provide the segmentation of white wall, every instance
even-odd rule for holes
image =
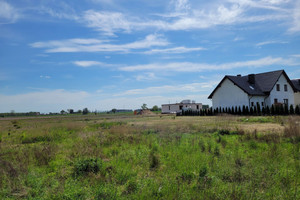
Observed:
[[[248,94],[246,93],[232,82],[228,79],[225,79],[221,85],[215,92],[212,98],[213,109],[218,108],[223,108],[235,106],[239,107],[239,105],[242,109],[243,105],[248,106],[249,106],[249,103]]]
[[[267,105],[270,107],[274,104],[274,99],[276,98],[278,99],[278,103],[284,103],[284,99],[288,99],[289,107],[292,103],[292,105],[296,105],[294,103],[294,92],[292,88],[288,82],[284,75],[281,75],[279,79],[271,91],[269,96],[266,100]],[[287,84],[288,90],[286,91],[284,91],[284,84]],[[280,84],[280,91],[277,91],[276,86],[278,84]]]
[[[300,105],[300,92],[296,92],[298,93],[294,93],[294,105],[297,106],[295,105]]]

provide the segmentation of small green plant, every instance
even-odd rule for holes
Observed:
[[[151,151],[149,155],[150,167],[151,170],[156,169],[158,168],[159,164],[159,159],[157,155],[155,155],[154,151]]]
[[[218,134],[223,135],[230,135],[230,131],[225,129],[222,129],[218,131]]]
[[[102,167],[102,160],[97,158],[90,158],[86,159],[81,159],[77,160],[74,164],[74,171],[75,175],[83,175],[89,173],[98,173]]]

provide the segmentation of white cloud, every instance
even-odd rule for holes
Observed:
[[[166,85],[153,87],[149,87],[140,89],[133,89],[129,90],[116,94],[112,95],[115,96],[124,96],[143,95],[160,95],[164,94],[164,95],[172,93],[196,93],[210,90],[217,82],[213,81],[215,82],[209,82],[195,83],[176,85]]]
[[[12,6],[6,2],[4,1],[0,1],[0,24],[6,24],[13,23],[18,19],[20,15],[16,9]]]
[[[191,48],[185,47],[174,47],[174,48],[158,49],[152,49],[148,51],[143,52],[146,54],[155,54],[160,53],[158,54],[165,53],[170,53],[175,54],[186,53],[194,51],[198,51],[205,50],[207,49],[200,47]]]
[[[146,73],[145,73],[141,75],[137,75],[136,78],[137,81],[147,81],[154,80],[158,78],[154,73],[150,72]]]
[[[108,66],[112,66],[106,63],[95,61],[73,61],[73,65],[74,64],[81,67],[88,68],[86,67],[97,66],[106,66],[104,67]]]
[[[107,42],[110,42],[106,40],[90,39],[83,39],[79,38],[66,40],[61,40],[42,42],[36,42],[29,45],[35,48],[45,48],[47,53],[70,52],[119,52],[128,53],[132,50],[144,49],[149,48],[155,46],[166,46],[170,44],[162,35],[150,34],[145,37],[144,39],[136,41],[131,43],[123,44],[111,44]]]
[[[300,32],[300,10],[299,12],[300,8],[300,1],[298,0],[296,3],[292,13],[293,20],[292,18],[292,23],[291,28],[287,31],[290,33]]]
[[[85,104],[90,96],[87,92],[81,91],[69,91],[58,89],[59,90],[45,91],[35,92],[23,94],[11,95],[6,95],[0,94],[0,112],[9,112],[10,110],[14,110],[17,112],[42,111],[40,112],[51,112],[60,111],[59,109],[75,108],[80,108],[80,109],[84,108]]]
[[[266,21],[283,20],[287,22],[292,18],[290,10],[291,9],[286,6],[289,5],[289,1],[277,0],[269,1],[263,0],[259,1],[245,0],[233,0],[223,1],[221,4],[219,1],[206,3],[204,6],[199,6],[199,3],[192,4],[187,0],[171,0],[172,10],[170,13],[156,14],[155,15],[162,18],[154,20],[145,16],[141,18],[137,16],[131,16],[127,14],[119,12],[100,11],[89,10],[84,13],[82,23],[84,23],[88,26],[109,35],[114,35],[115,32],[125,32],[129,33],[135,30],[141,30],[154,28],[167,31],[171,30],[175,31],[182,30],[190,30],[205,29],[221,25],[231,25]],[[269,12],[251,12],[255,9],[267,10]],[[295,8],[294,17],[297,24],[298,13]]]
[[[108,11],[97,12],[93,10],[88,10],[84,12],[83,19],[84,23],[89,27],[91,27],[103,32],[107,34],[108,35],[114,35],[114,31],[122,30],[126,32],[130,32],[132,23],[126,19],[127,17],[128,16],[124,16],[122,13],[114,12],[106,12]]]
[[[258,47],[271,44],[286,44],[289,42],[283,41],[279,41],[273,40],[271,41],[267,41],[261,42],[256,44],[256,46],[260,46]]]
[[[189,72],[212,71],[217,70],[226,70],[238,68],[251,67],[261,67],[275,65],[280,65],[295,66],[300,64],[300,63],[292,59],[284,59],[280,57],[275,58],[271,57],[265,57],[260,59],[256,60],[243,61],[220,64],[195,63],[187,62],[162,63],[147,64],[143,65],[139,65],[120,67],[119,69],[123,71],[166,71]]]
[[[52,77],[48,75],[40,75],[40,78],[45,79],[50,79]]]

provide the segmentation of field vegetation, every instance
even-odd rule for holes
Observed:
[[[103,115],[90,115],[85,115],[41,117],[28,118],[4,118],[0,120],[0,199],[223,199],[300,199],[300,116],[266,116],[249,117],[225,115],[221,116],[191,117],[179,117],[167,115],[140,116],[111,114]]]

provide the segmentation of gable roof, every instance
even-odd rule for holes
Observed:
[[[291,81],[298,92],[300,92],[300,79],[293,79],[295,80],[291,80]]]
[[[215,92],[221,85],[225,79],[228,79],[241,89],[246,93],[249,95],[256,96],[264,96],[269,94],[273,88],[280,77],[282,75],[284,75],[288,82],[290,84],[294,91],[296,91],[296,88],[287,75],[284,70],[276,70],[278,71],[264,72],[266,73],[253,74],[254,78],[254,83],[250,83],[249,80],[249,76],[251,76],[252,75],[240,76],[232,76],[226,75],[217,86],[209,96],[208,98],[211,99]]]

